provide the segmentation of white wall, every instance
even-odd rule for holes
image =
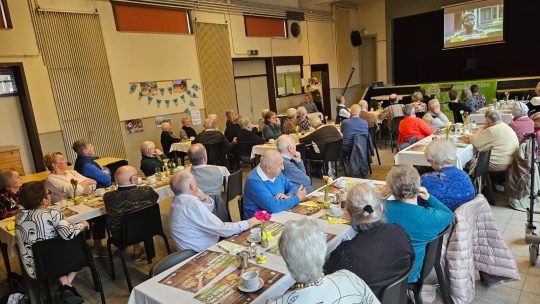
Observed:
[[[357,28],[361,33],[363,35],[375,35],[377,45],[376,49],[377,55],[377,61],[376,65],[377,69],[377,80],[387,83],[387,66],[386,41],[387,37],[386,33],[385,10],[385,5],[384,1],[378,0],[371,0],[359,4],[356,12]]]

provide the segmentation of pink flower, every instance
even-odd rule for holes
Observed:
[[[255,213],[255,217],[258,221],[259,220],[266,222],[270,221],[271,217],[271,214],[266,212],[267,211],[258,211],[256,212]]]

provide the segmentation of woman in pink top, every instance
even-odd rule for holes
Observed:
[[[529,109],[526,105],[520,102],[514,104],[512,112],[513,117],[513,121],[508,125],[513,129],[517,136],[520,143],[522,142],[524,137],[523,135],[527,133],[534,133],[534,121],[528,117],[527,113],[528,113]]]

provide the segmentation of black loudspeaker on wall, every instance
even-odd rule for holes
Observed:
[[[350,35],[351,42],[353,47],[360,46],[362,43],[362,38],[360,32],[357,30],[353,31],[352,31]]]

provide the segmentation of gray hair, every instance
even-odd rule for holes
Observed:
[[[307,110],[306,108],[302,106],[303,107],[298,107],[297,110],[297,116],[303,118],[301,117],[306,117],[308,113],[307,114]]]
[[[472,98],[472,91],[469,89],[466,88],[462,90],[461,95],[461,100],[468,100]]]
[[[408,104],[403,106],[402,110],[405,116],[411,116],[415,115],[415,110],[413,105],[412,104]]]
[[[174,174],[170,181],[170,187],[174,194],[177,195],[186,193],[189,191],[189,187],[191,183],[194,178],[193,175],[186,170],[182,170]]]
[[[429,99],[428,105],[428,109],[432,109],[439,108],[440,110],[440,104],[439,100],[435,99],[431,99],[430,101]]]
[[[310,125],[314,127],[315,128],[322,124],[321,117],[320,119],[319,115],[313,115],[309,117],[309,119]]]
[[[292,118],[292,119],[296,118],[297,112],[298,111],[294,108],[289,108],[288,110],[287,108],[286,115],[287,113],[287,118]]]
[[[80,139],[78,140],[77,140],[73,143],[72,148],[78,155],[83,155],[84,151],[86,148],[90,143],[91,142],[85,139]]]
[[[496,110],[489,110],[485,112],[485,119],[493,125],[498,123],[501,122],[501,113]]]
[[[455,165],[457,158],[457,150],[455,145],[452,141],[448,140],[435,140],[430,143],[427,147],[425,151],[425,157],[428,162],[433,162],[440,165]]]
[[[0,171],[0,190],[5,190],[15,185],[15,173],[17,173],[17,171],[10,169],[3,169],[1,170]]]
[[[367,110],[368,108],[368,102],[365,100],[360,100],[358,104],[360,106],[361,110]],[[352,107],[351,108],[352,110]]]
[[[217,120],[218,118],[217,114],[210,114],[206,117],[211,119],[213,120]]]
[[[260,159],[260,165],[262,169],[265,165],[274,165],[274,164],[276,160],[281,158],[281,156],[279,152],[277,150],[269,149],[270,150],[266,150],[262,155]]]
[[[281,153],[286,152],[291,143],[295,143],[295,141],[290,135],[284,134],[277,138],[276,143],[277,150]]]
[[[347,194],[347,209],[350,215],[355,219],[356,223],[361,224],[367,222],[371,222],[376,219],[380,219],[381,215],[380,213],[381,199],[379,195],[373,189],[369,184],[365,183],[356,185],[349,190]],[[368,205],[373,209],[369,212]]]
[[[161,123],[161,129],[166,131],[170,126],[171,128],[171,126],[170,122],[166,121],[162,122]]]
[[[353,104],[350,109],[350,113],[351,117],[355,117],[359,116],[359,115],[361,111],[361,109],[359,105],[357,104]]]
[[[323,267],[327,250],[326,235],[319,223],[312,219],[306,218],[300,220],[288,222],[279,239],[278,244],[280,253],[285,261],[288,269],[295,281],[302,283],[314,281],[322,275]]]
[[[157,146],[151,141],[144,141],[141,145],[140,149],[142,154],[146,155],[147,154],[154,148]]]
[[[393,194],[397,200],[401,200],[414,198],[418,195],[419,191],[420,183],[420,177],[416,169],[409,165],[398,165],[393,167],[387,175],[386,179],[386,183],[390,188]]]
[[[413,102],[421,102],[423,100],[423,96],[421,92],[420,91],[416,91],[412,94],[411,98]]]
[[[517,102],[513,105],[512,114],[515,117],[520,117],[528,114],[529,109],[527,105],[521,102]]]
[[[241,128],[245,128],[249,126],[251,123],[251,119],[249,117],[245,116],[240,116],[238,122]]]
[[[205,118],[204,121],[204,127],[207,129],[212,129],[216,128],[217,124],[217,123],[216,119],[211,118],[209,114],[209,117]]]
[[[188,160],[189,158],[191,164],[197,166],[195,165],[200,165],[204,163],[204,159],[206,158],[207,154],[205,147],[201,144],[200,143],[196,143],[196,144],[191,145],[189,149],[188,150]]]

